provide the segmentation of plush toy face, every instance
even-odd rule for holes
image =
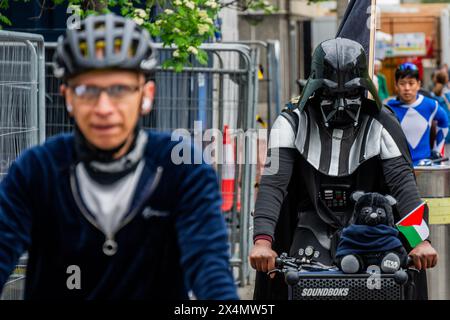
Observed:
[[[355,224],[374,226],[380,224],[389,225],[389,221],[388,221],[386,212],[384,208],[377,207],[371,206],[367,206],[369,207],[364,207],[362,208],[360,214],[357,216]]]
[[[392,210],[392,206],[396,204],[396,202],[394,198],[390,196],[384,196],[378,193],[370,193],[356,192],[352,194],[352,198],[356,201],[355,208],[350,224],[366,225],[371,226],[381,225],[394,226],[394,219]]]

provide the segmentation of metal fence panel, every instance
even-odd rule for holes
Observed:
[[[44,41],[42,36],[31,34],[15,32],[0,31],[0,180],[5,176],[11,164],[19,155],[24,150],[45,140],[44,115],[45,111],[44,100],[45,87],[44,80]],[[24,256],[5,285],[0,299],[9,300],[23,299],[26,260],[26,254]]]
[[[209,65],[205,67],[196,65],[192,68],[187,68],[180,74],[160,69],[156,76],[156,82],[158,88],[154,112],[144,122],[145,126],[162,130],[172,130],[180,128],[185,128],[195,135],[195,121],[202,121],[201,130],[218,129],[223,132],[225,124],[230,130],[230,137],[234,152],[234,187],[232,191],[233,201],[231,209],[225,212],[230,232],[231,257],[231,264],[239,270],[237,280],[240,285],[245,285],[249,279],[248,251],[251,240],[250,229],[250,213],[253,208],[254,197],[253,193],[255,180],[256,165],[255,156],[256,139],[251,138],[255,133],[258,86],[257,72],[259,53],[257,49],[239,44],[208,44],[203,46],[209,56]],[[222,183],[223,160],[214,164]],[[171,49],[161,48],[162,60],[171,54]],[[203,141],[204,148],[208,141]],[[220,159],[223,154],[216,155]]]
[[[43,38],[38,35],[14,32],[0,31],[0,181],[5,175],[11,164],[23,150],[44,140],[42,120],[45,110],[43,102],[44,85],[42,78],[44,73],[43,56]]]
[[[24,297],[26,272],[26,265],[28,257],[25,253],[25,255],[21,257],[19,262],[12,274],[4,286],[0,296],[0,300],[23,300]]]
[[[280,67],[280,41],[276,40],[258,41],[243,40],[236,42],[241,44],[248,45],[258,53],[257,61],[260,73],[258,75],[258,100],[257,112],[267,124],[265,125],[270,128],[281,111],[280,85],[281,81]]]

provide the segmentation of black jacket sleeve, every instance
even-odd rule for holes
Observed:
[[[0,292],[14,268],[21,255],[25,252],[31,243],[32,210],[32,203],[31,198],[36,192],[29,189],[30,182],[33,177],[33,173],[40,172],[37,170],[32,170],[33,166],[32,164],[37,162],[31,151],[26,151],[10,166],[8,173],[3,179],[0,184]]]
[[[298,150],[291,148],[274,148],[268,150],[268,158],[270,161],[266,162],[265,168],[261,180],[255,206],[254,223],[254,239],[260,235],[267,235],[274,239],[274,234],[283,201],[287,194],[288,185],[291,178],[295,160]]]
[[[382,165],[386,183],[392,195],[397,201],[397,207],[401,218],[402,218],[422,203],[422,202],[414,176],[413,170],[401,155],[400,157],[383,160]]]
[[[414,174],[413,169],[403,156],[384,160],[383,159],[382,164],[385,180],[388,188],[391,194],[397,201],[397,208],[401,219],[420,205],[423,201],[420,196]],[[428,207],[426,207],[423,218],[428,225]]]

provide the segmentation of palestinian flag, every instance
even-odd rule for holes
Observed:
[[[413,210],[397,223],[396,225],[400,232],[405,236],[412,248],[416,247],[419,243],[428,238],[429,234],[429,230],[426,222],[423,218],[426,208],[425,201],[417,207],[417,208]]]

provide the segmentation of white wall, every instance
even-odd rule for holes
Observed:
[[[230,42],[239,40],[238,23],[238,15],[236,10],[228,8],[224,8],[219,12],[219,16],[222,20],[222,42]],[[223,105],[224,110],[219,110],[218,105],[216,105],[213,120],[218,128],[218,120],[220,116],[223,117],[224,125],[229,125],[231,129],[237,127],[235,125],[237,118],[236,106],[234,102],[226,99]],[[238,93],[238,89],[237,84],[233,83],[230,79],[226,79],[224,87],[224,97],[236,97]],[[223,63],[228,66],[237,65],[238,61],[234,61],[235,57],[228,54],[222,55]],[[223,127],[218,129],[223,130]]]
[[[222,40],[225,41],[234,41],[238,40],[239,36],[238,35],[238,24],[237,11],[232,9],[226,8],[225,8],[219,12],[219,16],[222,20]]]
[[[320,17],[314,18],[311,25],[312,31],[312,46],[313,50],[322,42],[326,40],[334,38],[337,32],[337,24],[335,16],[326,16],[324,17]]]

